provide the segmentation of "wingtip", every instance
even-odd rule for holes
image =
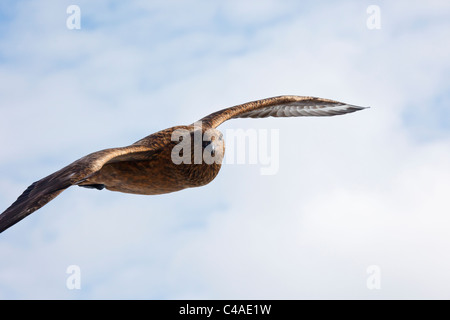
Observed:
[[[353,105],[348,105],[353,109],[355,110],[353,111],[357,111],[371,108],[370,106],[366,107]]]

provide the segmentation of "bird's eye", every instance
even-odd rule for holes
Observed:
[[[202,144],[202,148],[206,148],[211,142],[212,141],[203,141]]]

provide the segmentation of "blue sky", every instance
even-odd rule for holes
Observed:
[[[280,135],[280,169],[275,176],[261,176],[258,165],[224,165],[218,177],[206,187],[160,196],[140,196],[72,188],[0,236],[0,299],[99,299],[117,298],[160,299],[199,298],[211,299],[332,298],[448,298],[450,258],[445,253],[449,244],[450,137],[448,76],[450,69],[450,5],[445,1],[314,2],[284,1],[135,1],[119,4],[109,1],[3,1],[0,7],[0,149],[0,207],[7,208],[28,185],[88,153],[105,148],[126,145],[160,129],[180,124],[187,124],[221,108],[281,94],[317,96],[372,108],[342,117],[246,120],[232,120],[218,129],[277,129]],[[73,3],[81,8],[81,30],[66,29],[67,7]],[[81,270],[81,290],[68,290],[66,267],[77,264]],[[369,290],[366,286],[368,266],[377,265],[381,271],[381,290]],[[366,25],[368,5],[380,6],[381,29],[369,30]]]

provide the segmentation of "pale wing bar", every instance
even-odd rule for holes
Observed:
[[[357,106],[336,102],[317,103],[317,101],[295,101],[287,104],[265,107],[236,115],[232,118],[255,118],[278,117],[288,117],[311,116],[334,116],[354,112],[366,108]]]
[[[331,116],[354,112],[365,108],[337,101],[315,97],[299,96],[279,96],[250,102],[221,110],[213,113],[199,120],[205,125],[215,128],[225,121],[237,118],[253,118],[280,117],[318,116]]]

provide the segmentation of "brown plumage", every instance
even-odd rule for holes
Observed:
[[[151,195],[168,193],[188,188],[206,185],[216,177],[220,169],[225,150],[222,134],[215,128],[225,121],[234,118],[294,117],[299,116],[330,116],[348,113],[364,109],[364,108],[322,98],[293,96],[280,96],[246,103],[215,112],[188,126],[177,126],[154,133],[126,147],[107,149],[92,153],[78,160],[56,172],[30,185],[18,199],[0,215],[0,233],[43,206],[71,185],[130,193]],[[190,141],[190,155],[174,151],[183,141]],[[181,163],[175,163],[173,155],[184,158]],[[199,157],[198,149],[201,155],[211,156],[209,160]],[[202,137],[200,141],[195,138],[199,136]]]

